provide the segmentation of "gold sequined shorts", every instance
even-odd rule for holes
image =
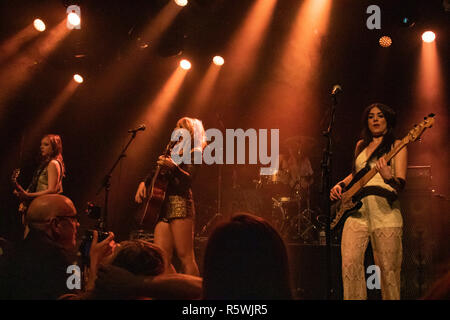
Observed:
[[[167,200],[164,205],[163,214],[160,219],[165,222],[168,222],[173,219],[186,218],[194,218],[195,212],[194,203],[192,199],[187,199],[183,197],[179,196],[169,196]]]

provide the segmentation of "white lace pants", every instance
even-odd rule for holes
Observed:
[[[364,257],[370,237],[372,246],[375,263],[380,269],[381,287],[382,296],[383,300],[400,300],[400,275],[402,259],[402,228],[382,228],[374,230],[371,235],[367,227],[360,223],[349,218],[345,223],[342,235],[341,245],[342,265],[342,275],[345,300],[363,300],[367,299],[367,290],[365,278],[364,261]]]

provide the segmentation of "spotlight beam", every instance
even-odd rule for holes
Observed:
[[[289,116],[295,108],[298,112],[306,112],[306,108],[313,118],[315,110],[319,110],[318,106],[314,105],[315,101],[320,101],[317,90],[318,82],[316,70],[319,68],[320,56],[320,47],[322,37],[327,31],[331,6],[331,0],[305,0],[301,4],[290,31],[286,38],[280,59],[275,65],[272,71],[272,78],[282,80],[270,83],[260,96],[255,102],[255,106],[258,106],[264,110],[260,112],[261,118],[257,121],[264,123],[271,120],[264,116],[268,113],[275,107],[279,108],[278,110],[281,123],[292,124],[292,120]],[[304,123],[305,128],[313,122]]]
[[[20,149],[29,150],[34,145],[36,145],[36,143],[54,121],[61,112],[63,107],[72,96],[79,85],[71,79],[67,84],[63,90],[57,95],[46,109],[39,118],[26,128],[28,139],[24,144],[24,146],[17,145],[14,150],[12,150],[11,154],[19,154]]]
[[[34,27],[30,24],[16,34],[5,41],[0,45],[0,63],[2,63],[13,55],[16,54],[21,47],[39,34]]]
[[[233,66],[233,69],[225,70],[221,81],[221,93],[231,101],[237,90],[240,86],[253,72],[257,62],[258,52],[262,44],[264,36],[266,32],[272,17],[275,8],[276,0],[256,0],[252,6],[243,23],[234,35],[231,42],[226,50],[227,64]]]
[[[31,78],[34,72],[38,68],[30,68],[38,63],[37,61],[45,60],[49,55],[61,42],[70,31],[65,26],[65,19],[64,19],[43,38],[38,40],[34,45],[25,52],[16,57],[7,67],[3,69],[0,75],[0,86],[2,89],[0,92],[0,105],[4,105],[29,78]]]
[[[208,101],[209,101],[221,69],[221,68],[216,65],[211,63],[205,75],[201,81],[196,92],[192,97],[192,99],[189,103],[187,109],[195,114],[203,112],[206,105]]]
[[[139,50],[134,43],[128,47],[120,62],[114,62],[107,68],[108,72],[107,71],[98,82],[99,82],[97,93],[99,97],[110,96],[112,97],[111,93],[128,81],[130,76],[136,71],[143,60],[148,59],[148,56],[153,54],[155,49],[153,45],[150,45],[148,49],[143,50]],[[151,20],[138,37],[151,42],[151,44],[156,43],[171,24],[182,9],[183,8],[170,1],[163,8],[154,19]]]

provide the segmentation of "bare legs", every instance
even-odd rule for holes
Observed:
[[[195,258],[193,246],[194,225],[192,219],[187,218],[183,219],[173,219],[168,223],[160,221],[156,226],[154,242],[166,252],[170,266],[172,261],[173,249],[175,248],[177,255],[182,263],[183,273],[191,275],[199,276],[199,270]]]

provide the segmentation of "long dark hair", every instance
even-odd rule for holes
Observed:
[[[359,144],[355,152],[354,160],[355,160],[360,153],[366,148],[373,139],[373,137],[368,125],[368,117],[371,110],[376,107],[379,108],[386,120],[387,130],[383,137],[382,141],[378,147],[374,151],[370,156],[366,163],[375,158],[377,159],[388,152],[391,148],[395,141],[394,130],[396,122],[396,114],[394,110],[390,107],[384,104],[380,103],[374,103],[365,108],[362,117],[362,128],[361,135],[362,143]],[[353,160],[353,164],[356,162]]]
[[[241,213],[234,216],[228,221],[221,224],[215,228],[208,241],[205,252],[204,261],[203,290],[204,299],[232,300],[267,299],[277,299],[287,300],[293,298],[292,292],[287,250],[284,242],[277,231],[265,220],[259,217]]]

